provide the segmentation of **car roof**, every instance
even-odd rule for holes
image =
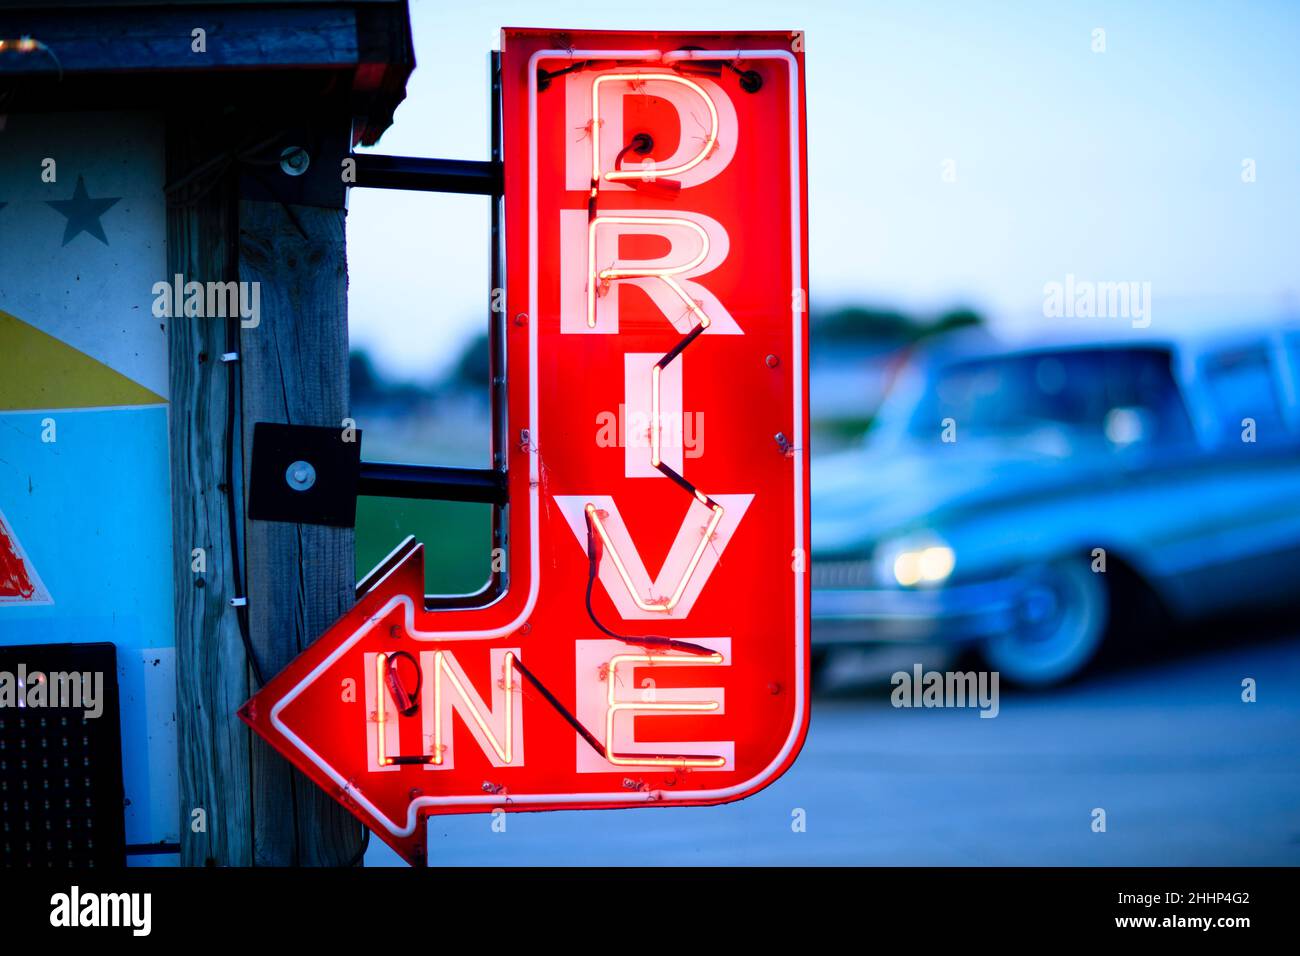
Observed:
[[[1171,334],[1164,330],[1132,328],[1126,324],[1122,329],[1100,329],[1075,325],[1060,326],[1046,332],[1040,329],[1024,332],[998,330],[992,334],[967,336],[956,332],[935,346],[934,355],[940,362],[956,362],[984,357],[1031,355],[1065,351],[1155,349],[1176,353],[1198,354],[1268,342],[1282,336],[1300,336],[1300,321],[1270,322],[1248,321],[1233,326],[1193,327]]]

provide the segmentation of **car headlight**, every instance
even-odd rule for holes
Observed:
[[[951,575],[955,566],[955,556],[951,547],[937,538],[930,537],[922,539],[910,539],[883,546],[876,553],[876,577],[885,586],[913,587],[926,584],[931,585],[941,583]]]

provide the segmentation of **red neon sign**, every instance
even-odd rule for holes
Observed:
[[[405,544],[377,572],[356,606],[240,711],[248,723],[408,859],[423,861],[425,813],[712,804],[746,797],[784,773],[802,745],[808,710],[806,234],[803,66],[799,33],[639,34],[506,30],[502,53],[507,255],[509,478],[509,588],[499,600],[482,608],[426,609],[420,545]]]

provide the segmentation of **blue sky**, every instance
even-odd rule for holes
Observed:
[[[1151,282],[1153,329],[1174,333],[1185,327],[1300,314],[1300,4],[1287,2],[1151,3],[885,2],[664,0],[650,4],[412,0],[417,62],[406,100],[376,151],[423,156],[486,158],[488,135],[486,59],[504,25],[564,28],[803,29],[807,35],[811,303],[815,307],[850,301],[930,311],[971,304],[1004,328],[1031,332],[1052,321],[1042,316],[1043,286],[1071,274],[1083,280]],[[353,344],[369,349],[387,372],[426,379],[454,360],[463,341],[484,325],[487,277],[487,200],[357,189],[352,195],[349,218],[350,304]],[[1256,182],[1242,183],[1242,161],[1255,160]],[[1105,30],[1105,53],[1091,50],[1096,28]],[[949,159],[957,181],[943,181]]]

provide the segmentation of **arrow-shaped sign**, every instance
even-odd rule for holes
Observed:
[[[426,598],[422,549],[409,539],[358,587],[358,604],[243,707],[243,720],[408,860],[425,862],[425,815],[492,811],[524,810],[707,805],[741,799],[775,780],[795,760],[807,725],[808,596],[806,227],[802,55],[786,34],[570,34],[572,46],[555,47],[551,31],[507,30],[502,53],[502,129],[504,142],[506,303],[504,427],[493,446],[506,478],[509,505],[497,512],[493,586],[457,599]],[[686,62],[700,58],[744,65],[716,76]],[[682,133],[707,113],[703,140]],[[647,189],[670,174],[676,191]]]

